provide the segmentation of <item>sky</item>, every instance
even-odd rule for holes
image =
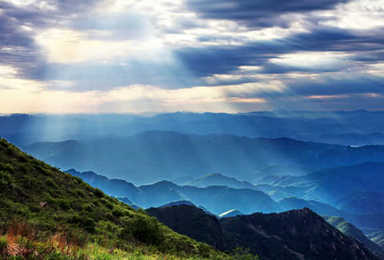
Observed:
[[[198,112],[222,112],[233,113],[266,110],[310,110],[321,111],[366,109],[371,110],[384,110],[384,0],[155,0],[10,0],[0,1],[0,113],[157,113],[183,111]]]

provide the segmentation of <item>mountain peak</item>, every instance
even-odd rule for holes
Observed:
[[[156,217],[162,222],[176,231],[212,245],[223,250],[231,250],[238,247],[249,248],[252,253],[256,253],[263,259],[284,259],[288,260],[307,259],[321,260],[326,259],[332,259],[377,260],[377,258],[358,242],[344,235],[329,224],[325,220],[308,208],[280,213],[264,214],[258,213],[218,219],[207,214],[202,210],[192,206],[182,205],[174,207],[158,208],[152,208],[148,210],[149,214]]]
[[[163,180],[158,182],[157,182],[152,185],[154,186],[166,188],[173,188],[178,186],[174,183],[170,181]],[[140,187],[148,186],[149,185],[144,185]]]
[[[184,200],[180,201],[177,201],[171,202],[161,206],[161,208],[168,207],[178,206],[183,205],[192,206],[196,207],[195,206],[192,202]]]

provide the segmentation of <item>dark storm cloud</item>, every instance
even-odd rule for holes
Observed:
[[[202,77],[206,77],[215,74],[225,74],[235,72],[239,66],[262,66],[262,71],[258,72],[267,74],[276,73],[285,73],[295,71],[327,71],[330,69],[308,68],[299,68],[274,64],[270,63],[269,59],[276,58],[280,55],[297,51],[304,49],[302,48],[297,48],[294,43],[275,41],[267,41],[265,42],[255,42],[242,46],[226,47],[214,46],[216,47],[194,48],[189,48],[181,49],[176,52],[177,57],[183,62],[183,64],[197,76]]]
[[[348,68],[348,64],[323,65],[323,66],[302,67],[294,66],[282,65],[268,62],[264,64],[262,69],[259,73],[268,74],[282,74],[294,72],[299,72],[318,73],[331,72],[335,72]]]
[[[269,99],[268,102],[270,106],[276,109],[281,109],[285,110],[288,108],[291,110],[305,110],[334,111],[341,110],[339,111],[350,110],[357,110],[361,109],[368,110],[381,110],[383,109],[382,105],[384,101],[384,96],[379,95],[374,97],[365,95],[355,94],[350,95],[346,95],[334,97],[313,98],[309,98],[301,96],[295,96]],[[242,106],[242,103],[237,105]]]
[[[284,42],[290,46],[293,50],[314,51],[340,51],[349,52],[382,50],[384,46],[384,31],[380,29],[369,31],[352,31],[334,28],[332,27],[321,27],[319,28],[315,28],[308,33],[299,33],[283,39]]]
[[[336,95],[351,94],[384,94],[384,77],[373,76],[365,75],[349,75],[349,77],[341,78],[324,78],[320,80],[296,80],[293,82],[288,83],[289,88],[295,95],[306,96]]]
[[[286,53],[290,51],[290,47],[279,42],[275,41],[267,41],[263,42],[256,42],[241,46],[222,47],[222,46],[191,48],[178,49],[175,54],[183,63],[186,67],[192,71],[195,75],[200,77],[209,76],[213,74],[224,74],[233,72],[240,66],[264,65],[270,58],[275,57],[280,54]]]
[[[363,71],[350,70],[357,66],[365,67],[374,64],[384,62],[384,35],[380,29],[369,31],[350,31],[326,27],[322,27],[307,33],[296,34],[280,40],[248,43],[244,46],[220,47],[216,46],[184,49],[178,51],[178,56],[190,70],[194,71],[196,75],[206,77],[215,74],[239,74],[238,67],[246,65],[255,66],[260,66],[262,70],[250,72],[256,74],[277,74],[276,79],[286,83],[287,89],[281,92],[271,91],[258,92],[253,94],[247,93],[240,97],[247,98],[266,98],[272,103],[285,104],[283,100],[287,99],[286,105],[293,100],[287,100],[296,96],[302,98],[310,96],[338,96],[342,95],[353,96],[357,100],[368,100],[376,105],[379,97],[384,95],[384,77],[376,75],[367,74]],[[351,55],[335,64],[325,64],[321,66],[291,66],[273,63],[269,59],[278,58],[280,55],[304,51],[323,52],[330,51]],[[250,77],[244,72],[244,77],[240,78],[218,80],[210,85],[218,85],[239,84],[253,82],[260,80]],[[319,73],[319,79],[291,79],[284,75],[290,72]],[[325,72],[337,72],[337,76],[331,77],[321,74]],[[310,100],[307,104],[322,103],[327,98],[319,100]],[[348,99],[344,99],[342,104],[346,103]],[[371,94],[375,94],[374,101]]]
[[[277,91],[265,89],[261,91],[253,93],[247,93],[241,94],[228,92],[228,97],[257,98],[264,98],[270,100],[272,103],[275,98],[278,101],[295,97],[300,98],[312,97],[313,96],[324,97],[324,100],[335,97],[346,96],[360,96],[366,98],[372,98],[372,96],[384,96],[384,77],[361,75],[355,75],[350,77],[338,78],[322,77],[316,80],[310,79],[286,80],[284,84],[288,87],[283,91]]]
[[[384,51],[382,51],[383,49],[375,51],[374,51],[367,53],[360,53],[358,52],[354,58],[355,62],[356,61],[367,63],[372,63],[372,64],[384,61]]]
[[[64,14],[73,13],[77,13],[89,10],[91,8],[97,4],[101,2],[101,0],[80,0],[82,1],[76,0],[51,0],[48,2],[50,2],[58,7],[57,9]]]
[[[382,51],[384,48],[384,32],[379,30],[370,32],[355,32],[327,27],[322,27],[309,32],[296,34],[279,40],[249,42],[241,46],[221,47],[223,46],[214,46],[194,48],[186,48],[177,50],[176,55],[185,65],[189,69],[198,76],[209,76],[213,74],[220,74],[233,73],[240,66],[248,65],[261,66],[263,69],[259,72],[269,74],[273,73],[282,74],[289,72],[327,72],[338,71],[346,69],[350,64],[347,63],[334,66],[297,67],[271,63],[269,60],[283,54],[307,51],[321,52],[328,51],[350,54],[351,61],[363,61],[367,63],[374,63],[383,61],[384,55]]]
[[[1,16],[0,17],[0,42],[2,47],[7,46],[30,47],[32,44],[30,36],[28,35],[20,29],[19,24],[16,22],[10,17],[3,15]]]
[[[210,1],[200,0],[186,0],[187,6],[192,10],[198,13],[201,17],[215,19],[226,19],[241,22],[251,27],[270,27],[274,26],[287,27],[292,22],[288,18],[282,17],[282,15],[292,13],[304,13],[319,10],[333,9],[337,4],[349,2],[346,0],[271,0],[267,1],[261,0],[214,0]]]
[[[243,47],[241,48],[231,48],[209,47],[204,48],[188,48],[180,49],[176,52],[176,56],[181,60],[188,70],[192,71],[192,73],[199,77],[209,76],[213,74],[222,74],[229,73],[235,70],[238,66],[243,65],[250,65],[249,58],[242,55],[247,53],[248,49]]]
[[[84,0],[80,1],[76,0],[46,0],[47,5],[52,7],[52,9],[42,9],[36,6],[17,6],[13,4],[5,2],[0,2],[0,10],[2,10],[1,16],[5,16],[12,19],[16,23],[19,25],[28,25],[33,26],[39,29],[46,27],[57,25],[60,23],[64,24],[70,20],[72,15],[78,15],[84,12],[88,11],[94,6],[102,0]]]
[[[33,33],[21,27],[24,25],[32,26],[36,25],[40,26],[45,23],[42,15],[35,11],[21,8],[17,8],[7,3],[0,3],[0,10],[2,10],[0,17],[0,64],[11,65],[19,69],[20,75],[22,77],[30,78],[31,76],[30,72],[34,70],[41,59],[39,49],[34,42],[33,37]]]

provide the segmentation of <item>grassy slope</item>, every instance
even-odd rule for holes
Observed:
[[[27,236],[30,241],[37,241],[48,242],[52,245],[53,238],[59,234],[63,235],[68,243],[73,243],[87,249],[91,243],[95,243],[99,246],[111,249],[118,248],[129,254],[138,250],[148,255],[160,255],[165,254],[176,255],[180,257],[215,258],[224,259],[225,255],[216,251],[205,244],[197,242],[187,237],[174,232],[143,212],[137,211],[93,188],[79,179],[63,172],[31,157],[1,138],[0,143],[0,233],[9,235],[2,238],[3,249],[2,253],[8,237],[8,244],[15,241],[9,234],[13,232],[13,236]],[[24,231],[14,231],[10,232],[9,227],[19,226],[18,223],[29,223],[23,226]],[[34,248],[37,245],[29,245]]]
[[[384,248],[384,231],[371,231],[367,233],[367,236],[373,241],[379,245],[383,248]]]
[[[345,221],[344,218],[340,217],[330,216],[332,217],[324,217],[326,221],[343,233],[348,236],[354,238],[360,242],[365,245],[366,249],[367,248],[381,259],[384,259],[384,249],[364,235],[365,234],[353,225]]]

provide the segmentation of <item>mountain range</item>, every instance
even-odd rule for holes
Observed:
[[[168,254],[171,259],[173,254],[180,259],[191,256],[201,259],[237,259],[239,247],[248,248],[252,254],[257,254],[263,259],[379,259],[362,244],[356,240],[343,234],[326,222],[320,216],[308,209],[290,211],[278,214],[265,214],[259,213],[219,219],[202,209],[183,203],[175,203],[161,207],[148,209],[148,213],[179,233],[188,235],[195,239],[209,244],[217,249],[225,251],[235,250],[235,258],[219,252],[205,244],[193,240],[172,231],[148,216],[142,210],[137,211],[83,182],[80,178],[74,177],[33,158],[2,139],[0,143],[0,203],[2,210],[0,214],[0,225],[3,230],[8,228],[8,235],[0,241],[6,246],[0,253],[4,257],[12,256],[27,257],[31,254],[40,254],[48,256],[48,251],[41,251],[42,246],[61,256],[70,254],[71,251],[62,249],[46,238],[57,239],[58,232],[64,232],[71,235],[63,243],[74,243],[73,239],[80,234],[91,237],[80,244],[83,248],[88,241],[99,241],[100,246],[106,247],[112,244],[119,247],[121,251],[109,250],[109,258],[116,254],[130,254],[121,250],[131,250],[130,246],[141,249],[144,254]],[[140,192],[150,192],[154,198],[162,194],[157,192],[157,188],[174,191],[177,185],[165,182],[152,186],[138,186]],[[84,175],[102,182],[109,179],[90,173]],[[120,188],[133,186],[123,181],[115,180],[111,182],[120,184]],[[24,225],[13,224],[12,219],[24,220]],[[101,249],[92,245],[92,254]],[[251,190],[244,190],[258,195],[264,193]],[[12,236],[20,236],[23,240],[12,240]],[[18,241],[28,241],[28,248],[24,248],[24,243]],[[20,248],[16,253],[9,248]],[[254,259],[248,254],[247,259]],[[223,186],[214,186],[215,189]]]
[[[264,192],[257,189],[260,185],[254,186],[254,189],[234,188],[219,185],[200,187],[196,187],[188,185],[180,185],[167,181],[163,181],[149,185],[137,186],[123,180],[113,179],[109,179],[92,172],[86,172],[82,173],[72,169],[67,171],[72,174],[81,178],[88,183],[105,191],[106,193],[116,197],[125,202],[136,207],[146,208],[163,206],[172,202],[183,200],[192,203],[214,214],[219,215],[231,210],[235,210],[245,214],[250,214],[256,212],[279,212],[296,209],[300,209],[306,207],[323,216],[341,216],[360,228],[372,228],[380,230],[384,230],[383,214],[374,209],[367,211],[356,211],[352,212],[331,203],[321,201],[289,196],[282,199],[276,200]],[[215,174],[215,179],[221,183],[229,179],[235,184],[242,183],[241,181],[236,182],[234,178],[230,178],[222,175]],[[313,183],[308,188],[308,193],[313,190],[317,190]],[[203,178],[199,178],[199,183],[204,183]],[[358,182],[354,184],[356,188],[360,187]],[[305,182],[299,181],[301,185],[306,186]],[[277,190],[281,187],[279,186],[272,186]],[[218,176],[222,176],[222,180],[219,180]],[[295,183],[289,181],[290,186]],[[372,198],[372,205],[376,199]],[[288,178],[283,178],[286,183]],[[333,182],[332,177],[328,181]],[[119,185],[113,185],[113,183],[119,183]],[[376,198],[380,202],[381,197]],[[211,180],[210,175],[206,177]],[[342,181],[338,184],[342,185]]]
[[[364,245],[359,252],[346,251],[353,257],[370,257],[364,253],[363,247],[383,259],[384,203],[384,146],[379,145],[382,134],[379,112],[353,111],[320,114],[312,113],[288,113],[204,114],[180,113],[159,115],[147,117],[122,115],[82,116],[13,115],[0,117],[0,122],[5,123],[0,134],[13,140],[24,150],[33,156],[56,167],[42,166],[34,162],[32,157],[24,154],[4,141],[3,158],[11,162],[0,167],[6,174],[1,179],[4,190],[25,199],[26,206],[15,197],[3,200],[0,206],[13,216],[26,216],[34,222],[46,222],[51,230],[53,221],[49,216],[36,216],[37,208],[23,191],[26,181],[44,191],[43,183],[49,190],[41,196],[33,192],[32,198],[42,198],[38,203],[52,205],[60,217],[57,221],[73,230],[79,229],[93,237],[93,229],[99,229],[97,222],[92,217],[85,217],[83,221],[78,220],[77,204],[68,201],[74,199],[73,195],[58,192],[63,196],[57,199],[52,194],[56,188],[63,189],[61,176],[56,184],[49,172],[56,172],[59,168],[71,170],[66,171],[98,189],[96,193],[105,193],[129,205],[139,213],[144,213],[140,208],[163,213],[161,221],[172,228],[175,221],[180,225],[199,223],[203,231],[196,228],[194,236],[204,236],[200,239],[222,250],[233,250],[237,247],[251,248],[252,252],[271,259],[309,256],[316,260],[316,253],[289,241],[296,231],[286,230],[288,236],[284,236],[277,230],[255,226],[254,219],[268,226],[268,220],[278,224],[279,219],[285,219],[295,227],[295,215],[308,217],[307,221],[325,229],[328,235],[333,232],[309,216],[318,214],[343,233]],[[184,223],[176,217],[180,212],[167,213],[171,207],[197,217]],[[279,237],[283,244],[270,239],[265,246],[259,234],[274,238]],[[213,226],[205,226],[197,219],[201,218]],[[250,245],[248,240],[255,238],[259,244]],[[229,219],[237,219],[227,227],[223,228]],[[101,117],[105,121],[101,127],[96,126]],[[314,241],[318,248],[326,248],[318,241]],[[41,176],[40,172],[47,176],[47,184]],[[73,223],[65,220],[71,216],[75,219]],[[19,172],[23,172],[25,176],[19,181]],[[310,231],[321,236],[325,236],[322,232]],[[163,216],[171,217],[167,224]],[[13,169],[13,164],[17,166],[17,175]],[[7,158],[9,154],[20,159]],[[219,224],[222,233],[216,233]],[[269,253],[272,247],[277,255]],[[7,183],[13,182],[11,191]],[[40,183],[33,183],[36,176]],[[28,178],[30,170],[34,178]],[[309,238],[295,237],[300,240]],[[112,236],[114,241],[120,240]]]
[[[73,141],[35,143],[22,148],[28,153],[57,167],[67,169],[72,167],[82,171],[92,170],[108,177],[117,177],[125,179],[136,184],[152,183],[156,181],[175,179],[182,177],[197,178],[213,172],[219,172],[228,176],[253,182],[262,176],[279,175],[294,175],[298,176],[325,169],[367,162],[384,162],[384,146],[373,146],[355,147],[306,142],[285,138],[272,139],[243,137],[224,135],[189,135],[172,132],[151,131],[124,138],[105,138],[86,141]]]
[[[230,209],[235,208],[245,213],[260,212],[275,212],[280,210],[279,204],[273,200],[266,194],[260,191],[248,189],[237,189],[224,186],[211,186],[202,188],[191,186],[180,186],[168,181],[163,181],[148,185],[136,186],[131,183],[126,182],[122,180],[109,180],[104,177],[91,172],[82,173],[72,169],[65,172],[81,178],[89,184],[101,189],[110,195],[121,198],[143,208],[154,207],[159,207],[174,201],[186,200],[196,205],[202,206],[211,212],[218,215]],[[120,183],[120,186],[114,186],[113,183]]]
[[[323,111],[319,112],[313,111],[272,111],[231,114],[219,113],[173,113],[153,115],[111,114],[58,115],[40,114],[30,115],[26,114],[0,115],[0,125],[4,126],[0,130],[0,136],[5,137],[19,145],[25,145],[35,142],[69,140],[69,139],[84,140],[96,139],[105,136],[125,137],[146,131],[156,130],[161,131],[175,131],[180,133],[206,135],[211,134],[274,138],[286,137],[300,140],[347,145],[359,145],[384,144],[384,125],[382,121],[384,113],[379,111],[354,110],[356,111]]]
[[[177,185],[173,183],[164,181],[150,185],[137,186],[122,180],[111,180],[91,172],[82,173],[74,170],[67,171],[110,194],[118,197],[123,201],[135,206],[146,208],[163,206],[176,201],[185,200],[198,206],[211,213],[219,215],[234,211],[243,214],[250,214],[256,212],[279,212],[307,207],[321,216],[336,216],[343,217],[348,221],[364,230],[369,229],[380,233],[384,228],[383,215],[378,208],[368,206],[380,203],[381,197],[370,196],[370,205],[363,207],[367,197],[363,197],[359,203],[360,194],[359,189],[367,189],[371,186],[361,186],[358,171],[352,171],[348,168],[341,167],[340,172],[334,169],[330,170],[330,177],[321,170],[321,178],[312,176],[296,177],[289,176],[285,177],[265,178],[264,181],[269,181],[269,185],[252,185],[246,182],[247,189],[242,188],[243,181],[239,181],[234,178],[225,176],[221,174],[212,174],[202,178],[198,178],[196,183],[202,187],[195,187],[188,185]],[[307,193],[297,193],[307,198],[311,192],[318,192],[318,190],[327,190],[327,182],[335,186],[344,184],[344,179],[333,175],[339,174],[347,178],[348,172],[355,172],[353,186],[344,193],[343,189],[340,189],[340,197],[347,198],[350,191],[356,190],[356,195],[348,197],[357,203],[349,211],[344,200],[337,200],[338,203],[334,204],[325,201],[300,198],[285,194],[287,196],[276,200],[273,195],[281,189],[290,190],[296,186]],[[377,176],[370,180],[374,183],[380,176],[380,165],[373,164],[355,165],[357,169],[372,170]],[[264,192],[259,191],[266,186],[274,188],[270,197],[271,189]],[[120,188],[113,189],[112,183],[120,183]],[[206,186],[206,184],[211,185],[225,183],[229,186]],[[359,175],[368,175],[363,170]],[[366,232],[367,235],[373,232]],[[328,181],[322,183],[324,179]],[[235,188],[229,187],[231,185]]]
[[[384,188],[384,164],[375,162],[366,162],[366,163],[320,170],[304,176],[270,176],[260,179],[258,183],[266,185],[268,188],[275,187],[276,190],[280,187],[293,187],[301,189],[302,193],[301,197],[305,199],[312,199],[328,203],[351,211],[363,213],[375,213],[382,210],[382,207],[374,207],[367,205],[364,209],[364,205],[369,202],[379,206],[382,201],[381,192]],[[262,185],[257,187],[263,188]]]
[[[179,233],[187,235],[197,240],[205,242],[220,249],[233,249],[238,247],[249,248],[251,253],[257,253],[263,259],[284,259],[288,260],[305,259],[321,260],[326,259],[377,259],[374,255],[364,248],[362,244],[356,240],[345,235],[330,225],[322,218],[308,209],[290,211],[278,214],[265,214],[259,213],[218,219],[191,205],[178,205],[174,206],[148,209],[147,212],[158,219],[163,223]]]

